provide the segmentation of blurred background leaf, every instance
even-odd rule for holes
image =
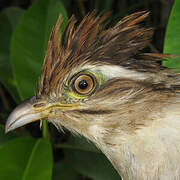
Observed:
[[[25,99],[31,96],[35,93],[38,76],[40,75],[41,69],[47,46],[47,43],[49,36],[51,30],[56,21],[59,14],[63,14],[62,15],[64,22],[66,22],[67,18],[66,12],[64,8],[62,3],[58,0],[38,0],[25,12],[23,16],[20,20],[17,26],[15,31],[14,31],[11,43],[11,60],[13,72],[17,85],[18,91],[20,95],[21,99]]]
[[[52,172],[52,151],[51,146],[48,140],[44,139],[36,139],[28,137],[29,138],[23,137],[19,138],[17,138],[9,141],[2,146],[0,146],[0,179],[15,180],[38,180],[42,179],[47,180],[51,180]]]
[[[1,41],[0,46],[0,79],[1,83],[5,86],[16,102],[20,102],[20,99],[17,90],[16,86],[16,82],[13,76],[10,61],[10,43],[12,34],[20,18],[24,12],[25,11],[21,9],[16,7],[9,7],[11,8],[4,9],[0,14],[0,37]]]
[[[68,138],[68,139],[66,143],[56,144],[56,148],[70,149],[75,150],[80,150],[90,152],[101,153],[101,151],[97,149],[93,143],[89,142],[83,137],[82,136],[80,137],[81,136],[76,137],[72,135]]]
[[[67,150],[66,148],[65,153],[65,158],[66,162],[70,165],[77,171],[82,174],[86,175],[91,178],[95,180],[118,180],[120,179],[119,175],[116,170],[115,170],[111,164],[107,159],[102,153],[91,152],[80,150]]]
[[[164,53],[178,55],[180,55],[180,1],[176,0],[172,9],[172,11],[169,19],[167,28],[166,33],[164,45]],[[180,65],[179,56],[178,58],[174,58],[167,61],[164,61],[163,64],[164,65],[171,68],[175,68],[180,69]]]
[[[90,142],[89,142],[83,137],[78,137],[70,136],[70,137],[66,143],[63,143],[55,146],[58,148],[63,148],[65,153],[65,162],[67,162],[69,166],[72,166],[76,171],[89,177],[95,180],[119,180],[119,176],[118,174],[111,164],[107,159],[103,153],[99,150]]]
[[[78,179],[79,175],[77,171],[76,171],[70,166],[66,163],[62,162],[59,162],[54,164],[53,177],[52,179],[55,180],[74,180]]]
[[[7,134],[3,133],[5,132],[5,129],[3,125],[0,125],[0,147],[5,143],[9,141],[9,140],[13,140],[12,139],[17,137],[18,136],[15,132],[11,132]]]

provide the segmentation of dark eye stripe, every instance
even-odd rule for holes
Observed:
[[[77,112],[83,114],[96,114],[100,115],[105,114],[110,114],[115,110],[94,110],[88,109],[90,110],[74,110],[72,111]]]

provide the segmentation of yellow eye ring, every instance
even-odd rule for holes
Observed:
[[[81,74],[77,75],[77,76],[73,78],[72,89],[77,93],[81,95],[88,95],[92,93],[95,89],[97,82],[96,84],[96,80],[95,77],[89,74]]]

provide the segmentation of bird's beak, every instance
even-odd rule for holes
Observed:
[[[46,101],[38,102],[36,101],[34,97],[30,99],[23,102],[22,104],[18,105],[10,115],[7,120],[5,129],[6,133],[24,125],[30,123],[47,117],[47,105]]]
[[[59,111],[67,110],[71,110],[76,107],[80,105],[76,104],[63,104],[59,102],[50,103],[45,100],[37,99],[34,97],[30,99],[23,102],[22,104],[18,105],[10,115],[7,120],[5,129],[6,133],[13,130],[26,124],[40,120],[46,118],[52,117],[56,117],[56,110],[61,110]]]

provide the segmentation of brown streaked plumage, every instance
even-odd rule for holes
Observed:
[[[30,100],[19,106],[13,111],[8,120],[6,126],[6,131],[12,130],[27,123],[47,117],[49,121],[59,128],[63,126],[71,131],[82,135],[96,144],[112,163],[124,180],[176,180],[180,179],[180,84],[180,74],[174,72],[160,65],[161,59],[171,57],[167,55],[147,53],[142,53],[142,49],[146,47],[150,40],[154,29],[141,26],[140,23],[148,16],[148,12],[138,12],[124,18],[111,28],[104,30],[103,23],[108,15],[107,13],[101,17],[92,12],[86,16],[79,25],[75,27],[76,21],[74,16],[71,17],[61,38],[59,34],[59,27],[61,18],[59,18],[56,25],[51,34],[36,96]]]

